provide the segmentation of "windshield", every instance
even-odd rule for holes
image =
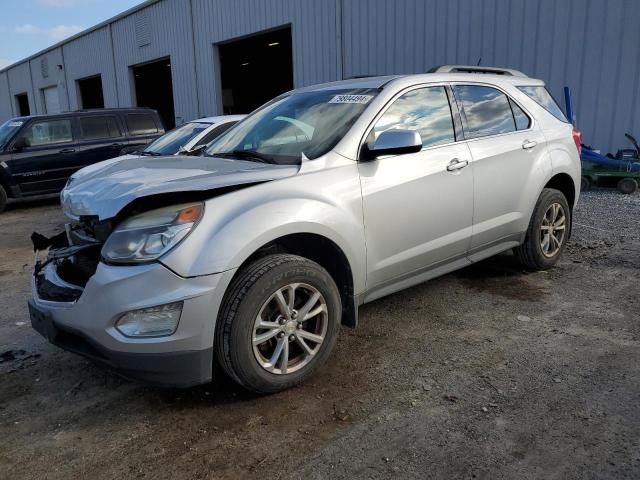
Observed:
[[[24,123],[23,121],[19,120],[10,120],[0,125],[0,147],[4,146],[13,136],[20,128]]]
[[[209,123],[203,123],[191,122],[183,125],[163,135],[147,146],[143,152],[164,155],[174,155],[194,137],[211,126]]]
[[[285,97],[280,97],[265,105],[218,139],[208,148],[206,154],[210,156],[226,156],[269,163],[286,164],[299,164],[303,153],[309,159],[320,157],[332,149],[348,131],[370,102],[379,92],[375,89],[337,89],[295,93]]]

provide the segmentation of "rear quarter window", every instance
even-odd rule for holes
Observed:
[[[556,118],[562,122],[569,123],[565,115],[552,96],[544,86],[519,86],[518,89],[520,90],[550,113]]]
[[[130,134],[136,136],[158,133],[158,129],[155,123],[153,116],[149,114],[127,114],[126,117],[127,128]]]

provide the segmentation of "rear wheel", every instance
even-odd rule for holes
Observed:
[[[581,191],[586,191],[590,190],[591,186],[591,182],[590,178],[586,176],[582,176],[581,179]]]
[[[7,194],[5,190],[1,184],[0,186],[0,213],[1,213],[5,210],[7,202]]]
[[[513,250],[520,263],[528,269],[539,270],[550,268],[558,261],[567,243],[571,221],[571,212],[567,200],[563,193],[557,190],[547,188],[542,191],[535,208],[528,227],[524,243]]]
[[[341,303],[338,288],[326,270],[316,263],[299,256],[278,254],[265,257],[244,268],[233,281],[223,302],[216,331],[216,357],[227,374],[245,388],[263,394],[284,390],[302,382],[327,360],[335,344],[341,320]]]
[[[621,193],[626,194],[631,194],[635,193],[638,189],[638,185],[637,181],[633,178],[623,178],[617,183],[617,188]]]

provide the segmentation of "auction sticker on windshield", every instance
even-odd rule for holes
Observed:
[[[365,104],[369,102],[373,97],[372,95],[335,95],[328,103],[349,104]]]
[[[18,127],[22,126],[24,122],[16,121],[15,122],[11,122],[7,125],[10,127]]]

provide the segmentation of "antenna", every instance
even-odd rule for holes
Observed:
[[[480,66],[481,65],[482,57],[479,57],[478,61],[476,65],[476,66]]]

